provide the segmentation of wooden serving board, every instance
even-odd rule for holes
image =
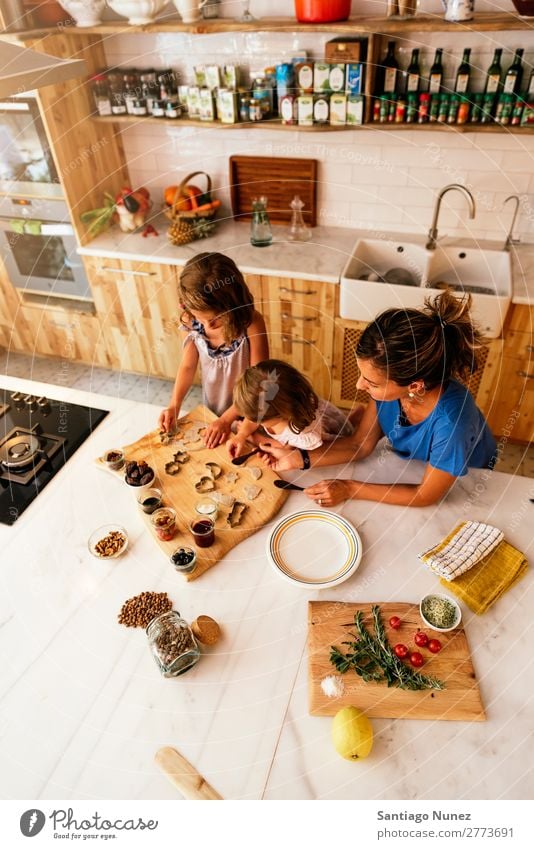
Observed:
[[[364,711],[368,716],[386,718],[459,720],[466,721],[484,721],[486,718],[474,669],[471,660],[465,632],[461,627],[447,633],[434,632],[424,626],[417,605],[405,603],[379,603],[389,642],[393,645],[403,643],[424,656],[426,663],[417,671],[443,681],[446,685],[444,690],[407,691],[381,683],[366,682],[350,669],[342,676],[345,686],[344,694],[338,698],[328,698],[319,686],[323,678],[337,673],[329,658],[332,645],[344,650],[343,641],[353,639],[350,632],[355,633],[354,616],[358,610],[363,611],[365,624],[373,634],[371,603],[313,602],[309,604],[308,631],[308,656],[309,712],[313,715],[334,715],[341,707],[353,705]],[[415,646],[413,637],[419,628],[442,643],[442,650],[434,656],[425,648],[420,649]],[[397,631],[388,625],[391,616],[400,616],[402,623]]]
[[[231,201],[234,218],[244,220],[251,217],[253,199],[264,194],[268,199],[267,212],[272,223],[288,224],[291,220],[292,212],[290,204],[295,195],[299,195],[304,204],[303,215],[305,222],[312,227],[316,225],[317,187],[317,160],[304,158],[245,156],[235,155],[229,159]]]
[[[176,509],[178,531],[172,541],[162,541],[155,535],[150,522],[150,515],[137,508],[135,501],[138,491],[132,486],[134,509],[138,509],[155,541],[169,558],[178,547],[187,546],[195,548],[197,552],[197,567],[191,574],[180,573],[188,581],[195,580],[214,565],[234,547],[261,528],[275,516],[288,497],[288,492],[275,488],[273,483],[279,476],[260,463],[256,455],[239,468],[232,465],[225,444],[214,449],[206,449],[202,441],[186,446],[191,457],[174,477],[165,472],[165,464],[171,461],[177,449],[173,443],[162,445],[159,430],[147,434],[136,442],[123,448],[126,460],[146,461],[155,471],[155,479],[152,485],[163,492],[163,505]],[[207,462],[217,462],[225,472],[236,471],[240,478],[233,484],[224,483],[221,478],[215,481],[215,491],[231,494],[239,501],[248,505],[239,527],[231,528],[227,523],[228,510],[220,505],[215,527],[215,543],[207,549],[196,548],[188,527],[190,522],[195,516],[195,504],[201,497],[210,497],[211,493],[197,493],[194,484],[201,476],[209,474],[203,465]],[[217,417],[205,407],[199,406],[176,422],[178,426],[185,421],[184,430],[196,423],[208,424]],[[249,501],[243,492],[246,484],[256,484],[262,487],[262,491],[254,501]],[[253,465],[261,466],[263,476],[256,482],[246,469]],[[112,475],[124,478],[124,468]]]

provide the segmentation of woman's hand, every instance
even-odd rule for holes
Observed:
[[[229,422],[223,418],[219,418],[206,428],[203,438],[207,448],[214,448],[223,443],[227,440],[231,432],[231,426]]]
[[[171,432],[174,428],[176,421],[179,416],[179,409],[175,407],[169,407],[161,411],[158,421],[158,425],[161,431],[166,432]]]
[[[302,456],[299,450],[291,447],[283,445],[275,440],[267,442],[260,442],[260,447],[261,452],[260,456],[264,463],[276,472],[301,469],[302,465]]]
[[[321,506],[330,507],[354,497],[355,491],[354,481],[343,479],[335,479],[331,480],[325,480],[305,489],[305,494]]]

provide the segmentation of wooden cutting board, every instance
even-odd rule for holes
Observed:
[[[260,462],[255,455],[241,467],[232,466],[225,444],[214,449],[206,449],[202,441],[186,446],[191,459],[184,464],[177,475],[171,476],[165,472],[165,465],[172,460],[177,448],[172,444],[162,446],[159,431],[155,430],[147,434],[137,441],[123,448],[126,460],[144,460],[154,469],[156,477],[152,486],[162,489],[164,506],[172,507],[176,510],[178,531],[172,541],[162,541],[154,534],[150,521],[150,516],[139,509],[136,503],[138,491],[132,487],[133,509],[138,509],[145,522],[149,533],[168,557],[180,546],[196,547],[187,526],[195,516],[195,504],[201,497],[209,497],[210,493],[200,494],[196,492],[194,484],[202,475],[208,475],[204,463],[217,462],[225,472],[237,472],[239,477],[235,484],[227,484],[220,479],[215,482],[215,491],[232,494],[238,500],[248,505],[239,527],[230,528],[226,520],[229,510],[220,506],[215,528],[215,543],[207,549],[197,548],[197,567],[191,574],[179,573],[188,581],[193,581],[213,566],[234,547],[263,527],[276,515],[288,496],[288,492],[275,488],[273,482],[279,477]],[[198,423],[207,424],[217,417],[205,407],[199,406],[179,420],[178,424],[186,422],[184,429]],[[243,492],[246,484],[256,484],[263,489],[254,501],[249,501]],[[262,477],[256,482],[247,470],[253,464],[262,468]],[[113,475],[124,477],[124,468]]]
[[[303,215],[305,222],[312,227],[316,225],[317,189],[317,159],[275,157],[241,156],[230,156],[229,164],[230,170],[229,176],[233,216],[241,220],[250,219],[253,199],[264,194],[268,199],[268,213],[271,223],[290,224],[292,213],[290,204],[295,195],[299,195],[304,204]]]
[[[354,705],[371,717],[389,718],[482,721],[486,718],[464,630],[460,628],[448,633],[436,633],[425,627],[420,617],[418,605],[403,603],[379,603],[389,642],[393,645],[401,643],[422,653],[426,662],[419,672],[445,681],[445,690],[404,691],[396,687],[389,687],[384,683],[365,682],[351,669],[342,676],[345,686],[344,694],[338,698],[328,698],[321,689],[320,682],[328,675],[336,674],[336,668],[329,662],[330,648],[333,644],[341,650],[349,647],[342,646],[343,640],[352,640],[350,632],[355,633],[354,616],[358,610],[364,611],[364,623],[373,634],[371,603],[347,603],[322,601],[309,603],[308,630],[308,656],[309,712],[313,715],[334,715],[341,707]],[[439,639],[442,644],[442,651],[433,656],[426,648],[420,649],[415,646],[413,638],[418,629],[424,630],[427,635]],[[391,616],[400,616],[402,624],[398,630],[393,630],[388,623]]]

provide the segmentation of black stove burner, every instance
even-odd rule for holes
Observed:
[[[23,392],[10,392],[0,387],[0,523],[11,525],[38,495],[107,414],[107,411],[62,402]]]
[[[41,469],[49,466],[52,459],[63,446],[66,439],[41,432],[41,427],[37,423],[32,430],[21,428],[13,429],[0,444],[0,480],[23,484],[28,484],[34,479]]]

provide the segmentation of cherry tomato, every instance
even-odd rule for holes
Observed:
[[[390,618],[389,623],[392,628],[396,630],[400,628],[401,622],[400,618],[396,616],[394,616]]]
[[[409,651],[406,645],[400,643],[395,645],[394,650],[395,653],[397,657],[402,659],[403,658],[407,657],[409,653]]]
[[[422,632],[417,632],[414,638],[415,644],[419,647],[426,647],[429,641],[426,634]]]
[[[431,639],[428,643],[428,650],[433,653],[437,653],[441,650],[442,646],[439,640],[435,639]]]
[[[410,663],[415,667],[420,667],[424,664],[424,659],[422,655],[418,652],[414,652],[410,654]]]

